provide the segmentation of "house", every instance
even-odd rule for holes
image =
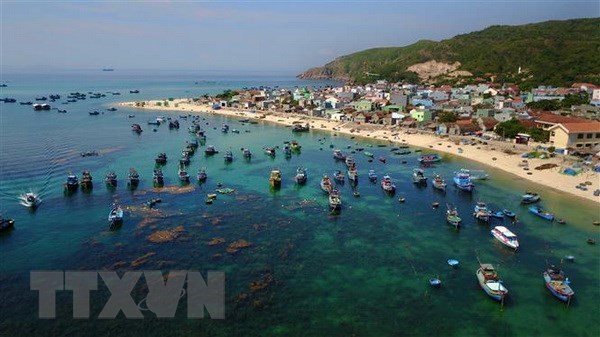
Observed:
[[[495,114],[495,110],[493,109],[478,108],[476,111],[475,116],[478,117],[493,117]]]
[[[556,148],[563,149],[572,148],[595,147],[600,145],[600,122],[594,121],[590,121],[583,123],[559,123],[549,128],[550,136],[549,140]]]
[[[340,99],[339,99],[335,97],[330,97],[325,100],[325,108],[328,109],[339,109],[340,107]]]
[[[369,122],[371,119],[372,114],[371,113],[363,112],[358,112],[353,115],[353,120],[354,122],[363,124]]]
[[[541,113],[533,114],[533,119],[537,127],[547,130],[551,127],[557,124],[562,123],[585,123],[589,121],[585,119],[577,118],[555,114],[548,112],[543,112]]]
[[[366,100],[362,100],[360,101],[356,101],[349,103],[349,106],[353,107],[356,111],[372,111],[373,107],[373,102]]]
[[[402,112],[403,110],[403,106],[397,105],[387,105],[383,107],[382,110],[386,112]]]
[[[457,129],[455,130],[449,129],[449,133],[455,134],[459,134],[463,135],[468,134],[472,134],[481,130],[480,126],[476,123],[475,123],[470,119],[462,119],[455,122],[453,126]]]
[[[401,92],[393,92],[395,93],[390,93],[390,97],[389,100],[390,104],[399,106],[404,107],[407,105],[408,101],[408,96]]]
[[[415,106],[420,105],[424,107],[430,107],[433,105],[433,101],[430,99],[413,98],[411,101],[411,104]]]
[[[477,122],[482,131],[492,131],[499,122],[493,117],[478,117]]]
[[[418,122],[425,122],[430,121],[433,119],[433,115],[431,111],[430,110],[422,109],[412,109],[410,112],[411,117]]]

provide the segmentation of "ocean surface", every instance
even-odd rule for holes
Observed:
[[[206,115],[200,120],[207,133],[206,145],[214,145],[221,153],[205,158],[202,145],[187,168],[192,177],[190,186],[181,186],[177,178],[177,160],[191,135],[187,130],[192,118],[183,119],[176,113],[119,108],[113,112],[106,110],[117,102],[198,96],[235,88],[265,86],[324,86],[332,82],[297,80],[289,76],[124,71],[104,72],[98,70],[48,73],[3,73],[0,97],[14,97],[18,103],[0,103],[0,210],[4,216],[16,219],[15,230],[0,233],[0,336],[11,336],[289,336],[600,336],[600,246],[585,243],[590,238],[600,241],[599,228],[591,223],[600,220],[598,205],[538,186],[494,169],[445,154],[441,163],[423,168],[428,178],[440,173],[449,185],[446,193],[413,185],[411,175],[421,151],[402,156],[392,155],[389,144],[317,131],[294,134],[287,128],[265,123],[245,124],[235,119]],[[109,293],[103,286],[91,294],[91,319],[72,319],[72,295],[67,291],[57,293],[57,319],[38,319],[38,293],[29,289],[29,272],[35,270],[175,270],[224,271],[226,276],[226,320],[187,319],[184,299],[174,319],[158,319],[147,311],[143,320],[97,319]],[[387,158],[387,164],[369,160],[360,150],[355,153],[360,183],[339,185],[343,204],[340,213],[330,213],[327,198],[318,187],[321,176],[346,167],[332,158],[332,147],[349,153],[358,147]],[[475,274],[479,261],[494,264],[510,293],[502,308],[480,289]],[[568,307],[552,296],[544,285],[542,274],[548,263],[562,264],[576,294]],[[453,172],[461,168],[486,169],[492,179],[477,182],[473,194],[457,191],[451,184]],[[518,201],[525,190],[535,190],[542,195],[542,205],[567,222],[562,225],[533,216]],[[493,220],[491,225],[478,223],[471,214],[476,201],[484,201],[493,209],[507,208],[517,213],[518,221]],[[64,193],[63,184],[69,171],[81,176],[82,170],[91,170],[95,187],[89,192]],[[490,235],[491,226],[503,224],[517,234],[521,245],[517,252],[507,249]],[[151,180],[157,153],[165,151],[170,159],[163,168],[167,187],[154,190]],[[395,196],[389,196],[366,178],[370,168],[381,177],[389,173],[398,188]],[[106,219],[112,203],[125,207],[125,221],[119,229],[110,230]],[[31,106],[18,104],[52,94],[61,95],[49,111],[33,111]],[[445,224],[446,204],[455,204],[464,222],[458,231]],[[146,122],[160,115],[181,121],[181,129],[172,131],[164,124],[153,130]],[[39,194],[43,202],[33,211],[20,205],[18,197],[29,190]],[[70,92],[101,92],[107,97],[62,104]],[[171,230],[180,227],[171,242],[151,243],[149,236],[159,230]],[[269,172],[276,167],[282,170],[282,187],[276,191],[269,187]],[[206,195],[220,186],[235,189],[233,194],[219,195],[212,205],[205,204]],[[136,167],[142,179],[136,190],[128,188],[126,179],[129,168]],[[303,149],[286,160],[281,149],[294,138]],[[306,167],[309,181],[300,187],[292,181],[298,166]],[[118,174],[118,187],[109,190],[102,180],[110,169]],[[233,254],[225,251],[230,244],[243,238],[252,245]],[[195,173],[206,166],[209,181],[198,185]],[[262,153],[265,146],[280,147],[274,160]],[[247,146],[255,156],[249,161],[243,159],[240,149]],[[224,122],[241,133],[222,133],[219,128]],[[222,155],[231,148],[235,161],[226,165]],[[143,204],[154,197],[163,200],[151,210]],[[140,136],[131,131],[131,123],[140,123],[144,131]],[[431,288],[428,279],[441,278],[442,288]],[[461,261],[455,270],[445,263],[450,257]],[[80,152],[96,150],[100,156],[82,157]],[[214,238],[223,238],[224,244],[207,245]],[[138,301],[143,291],[136,288],[133,295]],[[563,260],[572,254],[574,262]],[[94,109],[102,114],[89,116]]]

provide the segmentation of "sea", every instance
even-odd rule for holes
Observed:
[[[600,336],[600,247],[586,241],[600,241],[599,227],[592,224],[600,219],[599,205],[453,155],[441,154],[442,161],[422,168],[430,181],[435,173],[444,177],[449,186],[445,192],[412,183],[413,168],[421,167],[417,159],[430,149],[411,147],[411,154],[394,155],[393,144],[321,131],[294,133],[288,128],[264,122],[253,124],[217,115],[201,115],[197,120],[208,134],[188,166],[192,182],[184,187],[178,180],[178,158],[193,135],[187,131],[194,118],[182,112],[138,110],[115,105],[120,102],[192,97],[233,89],[257,87],[286,88],[337,85],[327,81],[301,81],[288,74],[209,73],[197,71],[96,70],[3,72],[0,98],[16,98],[17,103],[0,103],[0,210],[4,217],[16,219],[14,230],[0,233],[0,336],[526,336]],[[68,291],[56,291],[56,319],[39,319],[39,293],[30,287],[30,271],[99,271],[145,271],[143,270],[218,272],[225,273],[225,319],[187,318],[185,294],[180,301],[175,318],[160,318],[146,310],[143,319],[129,319],[121,312],[114,320],[97,317],[111,294],[102,281],[90,295],[90,318],[73,318],[73,294]],[[355,158],[359,174],[358,184],[339,184],[343,209],[332,213],[319,184],[322,175],[346,170],[344,163],[333,160],[332,149],[340,149]],[[488,297],[480,287],[475,274],[480,262],[494,264],[509,294],[502,305]],[[576,294],[568,305],[555,298],[546,288],[541,274],[550,263],[562,267]],[[476,182],[474,193],[465,193],[452,186],[452,173],[462,168],[487,170],[490,179]],[[540,193],[542,206],[566,221],[563,225],[534,216],[519,199],[527,190]],[[517,222],[507,218],[480,223],[473,216],[473,206],[481,200],[494,210],[509,209],[517,214]],[[83,170],[92,171],[94,189],[65,194],[63,185],[69,172],[80,176]],[[494,239],[489,231],[500,224],[517,234],[521,247],[515,252]],[[153,188],[152,179],[156,156],[163,151],[167,156],[164,188]],[[394,196],[385,194],[378,183],[370,183],[366,173],[372,168],[380,178],[388,174],[398,188]],[[110,228],[106,216],[115,202],[126,210],[122,226]],[[455,205],[463,221],[458,230],[445,223],[446,205]],[[43,202],[33,211],[21,205],[18,198],[27,192],[37,193]],[[160,115],[181,122],[178,130],[146,124]],[[282,188],[271,189],[268,178],[272,169],[282,170]],[[131,167],[139,172],[142,180],[135,190],[128,186],[126,177]],[[286,159],[282,148],[293,139],[303,147]],[[119,176],[117,188],[107,188],[103,177],[111,170]],[[306,169],[308,180],[303,187],[293,181],[298,166]],[[220,188],[232,188],[234,193],[218,195],[212,204],[205,203],[206,196]],[[49,103],[53,109],[39,112],[20,102]],[[138,305],[146,290],[141,280],[131,295]],[[88,94],[85,100],[66,102],[72,91]],[[206,145],[214,145],[220,153],[208,158],[203,152]],[[208,181],[199,185],[195,174],[206,167]],[[264,155],[264,147],[278,147],[276,158]],[[248,243],[246,249],[228,249],[241,239]],[[54,102],[35,100],[53,94],[62,96]],[[222,155],[231,149],[234,161],[226,164]],[[243,159],[241,148],[253,151],[252,160]],[[145,130],[139,136],[130,129],[135,122]],[[240,132],[221,133],[222,123]],[[442,286],[434,289],[428,280],[441,279]],[[152,209],[146,206],[147,200],[162,199]],[[448,266],[447,259],[458,259],[459,267]],[[80,156],[86,151],[96,151],[98,156]],[[106,95],[90,99],[90,92]],[[374,153],[371,162],[364,152]],[[153,239],[163,234],[163,241]]]

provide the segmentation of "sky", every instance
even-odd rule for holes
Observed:
[[[108,67],[118,69],[249,71],[269,71],[297,73],[308,68],[322,65],[340,56],[372,47],[404,46],[422,39],[437,40],[447,39],[459,34],[480,30],[492,25],[513,25],[555,20],[600,16],[600,1],[485,0],[389,1],[293,0],[199,1],[54,1],[0,0],[0,63],[3,69],[96,69]]]

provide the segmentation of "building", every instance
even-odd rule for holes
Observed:
[[[411,117],[416,121],[419,122],[424,122],[431,121],[433,118],[432,113],[430,110],[422,109],[412,109],[410,112]]]
[[[587,122],[585,123],[559,123],[549,128],[550,135],[549,139],[551,144],[552,144],[559,149],[593,147],[600,145],[600,122]]]

